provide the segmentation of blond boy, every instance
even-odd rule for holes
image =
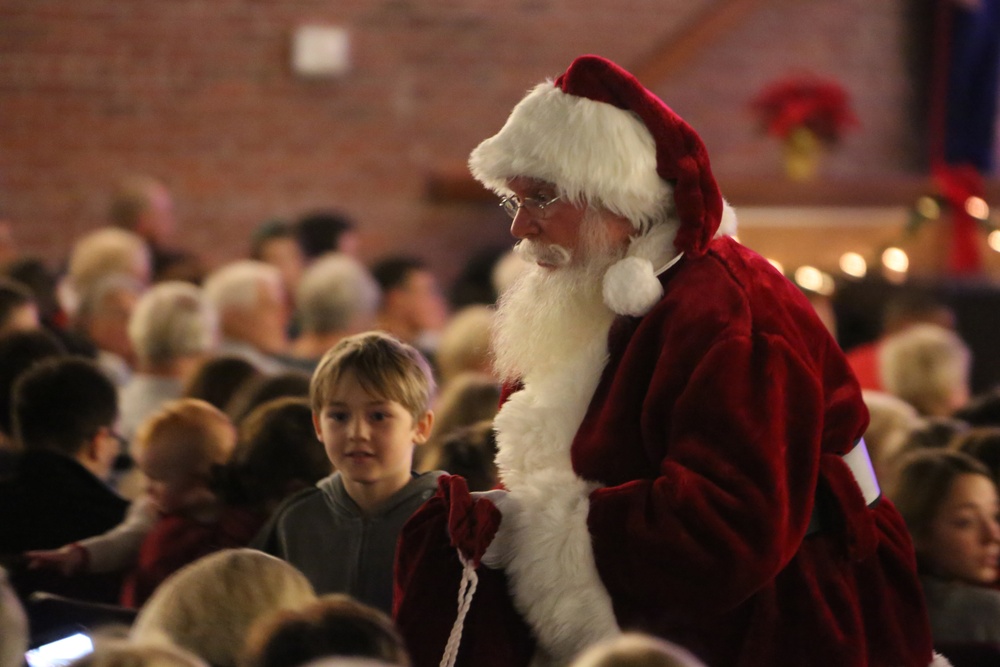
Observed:
[[[310,393],[316,432],[337,472],[285,502],[251,545],[289,561],[303,572],[319,593],[346,593],[389,614],[392,606],[392,583],[396,541],[404,523],[435,490],[440,471],[421,474],[412,472],[413,449],[427,440],[434,418],[429,408],[435,386],[428,363],[415,349],[385,334],[372,332],[345,338],[326,353],[313,376]]]

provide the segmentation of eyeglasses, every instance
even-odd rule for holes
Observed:
[[[552,204],[560,200],[560,196],[556,196],[549,199],[529,198],[522,199],[514,195],[510,195],[503,198],[499,204],[512,219],[516,217],[521,208],[525,208],[529,214],[538,219],[545,219],[549,213],[546,209]]]

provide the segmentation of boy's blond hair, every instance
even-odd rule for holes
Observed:
[[[342,339],[323,356],[313,375],[310,388],[311,405],[314,413],[319,413],[329,402],[329,396],[344,374],[353,374],[363,389],[374,396],[398,402],[408,410],[415,420],[419,420],[429,409],[435,390],[435,383],[429,364],[415,348],[381,332],[367,332]]]
[[[235,445],[235,429],[230,419],[216,407],[200,399],[184,398],[167,402],[162,408],[141,424],[136,437],[137,452],[153,458],[159,465],[181,474],[204,478],[210,478],[214,466],[221,465],[229,460]]]

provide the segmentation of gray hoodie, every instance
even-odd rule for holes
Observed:
[[[414,475],[410,482],[371,514],[364,514],[345,489],[339,472],[319,481],[316,486],[296,494],[283,503],[253,541],[251,546],[286,560],[304,573],[319,594],[339,592],[349,594],[358,600],[392,614],[393,571],[397,539],[405,522],[436,490],[437,478],[444,473],[436,471]]]

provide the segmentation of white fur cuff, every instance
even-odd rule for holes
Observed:
[[[618,315],[641,316],[649,312],[663,294],[662,286],[656,276],[652,263],[647,259],[631,256],[614,263],[605,273],[603,283],[603,298],[606,305]]]

